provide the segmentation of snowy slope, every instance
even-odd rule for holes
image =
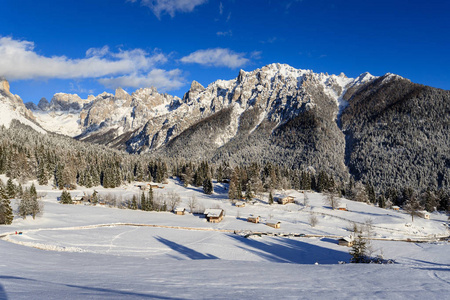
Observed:
[[[240,208],[231,205],[226,198],[226,190],[219,184],[215,184],[215,193],[211,196],[203,195],[198,188],[184,188],[178,182],[170,180],[169,184],[154,193],[178,192],[185,206],[193,194],[205,208],[220,206],[226,210],[226,218],[219,224],[210,224],[197,215],[177,216],[171,213],[144,212],[97,206],[60,205],[55,198],[61,193],[48,187],[38,186],[38,193],[46,193],[44,214],[34,220],[16,218],[11,226],[0,226],[0,236],[4,233],[22,231],[22,235],[10,235],[0,240],[0,256],[9,258],[0,262],[0,298],[17,299],[33,298],[58,299],[75,299],[86,298],[101,299],[180,298],[184,299],[213,298],[235,299],[245,297],[268,298],[296,298],[319,299],[340,297],[357,298],[438,298],[450,291],[449,242],[417,243],[395,242],[388,239],[418,238],[449,234],[443,224],[446,216],[432,213],[432,220],[417,219],[409,227],[410,218],[405,214],[345,200],[350,211],[333,211],[324,204],[322,194],[309,193],[310,207],[304,208],[299,204],[267,205],[265,196],[258,198],[256,204]],[[376,254],[383,254],[385,258],[396,259],[397,265],[363,265],[337,264],[349,260],[348,248],[337,245],[336,237],[347,234],[348,221],[364,222],[368,217],[372,218],[378,237],[386,240],[372,242]],[[318,237],[253,236],[249,238],[233,233],[236,231],[314,234]],[[115,189],[96,188],[100,194],[110,194],[125,198],[140,192],[132,184]],[[309,225],[307,219],[311,211],[319,215],[319,224],[314,228]],[[276,230],[264,224],[267,218],[281,220],[282,227]],[[263,217],[263,224],[248,223],[245,218],[251,214]],[[278,195],[290,194],[302,201],[301,195],[294,191],[278,191]],[[84,189],[70,192],[75,195],[93,190]]]

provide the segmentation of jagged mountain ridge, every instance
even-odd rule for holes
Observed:
[[[372,75],[364,74],[356,80],[341,76],[314,73],[308,70],[298,70],[286,65],[273,64],[251,72],[240,71],[236,79],[227,81],[219,80],[211,84],[206,89],[194,80],[190,89],[182,99],[165,94],[160,94],[153,88],[139,89],[130,95],[120,88],[116,90],[115,95],[104,93],[96,97],[92,96],[85,100],[75,95],[58,93],[54,96],[49,105],[42,98],[37,108],[31,106],[38,122],[46,129],[70,136],[77,136],[78,139],[112,145],[120,149],[125,149],[129,152],[146,152],[160,148],[191,126],[200,121],[227,107],[233,107],[235,119],[243,112],[254,107],[261,109],[261,123],[264,118],[274,122],[282,123],[297,115],[302,110],[314,107],[314,101],[305,91],[304,85],[321,85],[329,96],[336,101],[341,101],[342,95],[347,87],[372,79]],[[236,134],[238,121],[234,120],[223,135],[218,138],[217,145],[221,146],[227,142]]]
[[[60,127],[61,131],[76,127],[71,133],[79,139],[90,142],[103,144],[133,153],[151,153],[156,156],[235,163],[270,162],[292,168],[324,170],[345,182],[350,174],[356,179],[383,187],[408,185],[421,189],[428,187],[448,188],[450,180],[449,138],[450,92],[415,84],[397,75],[389,74],[379,77],[365,73],[354,79],[341,75],[318,74],[308,70],[298,70],[287,65],[274,64],[249,72],[241,70],[234,80],[218,80],[205,87],[194,81],[182,99],[165,94],[160,94],[153,88],[140,89],[131,94],[117,88],[115,95],[104,93],[84,100],[75,95],[57,94],[51,101],[41,100],[37,108],[31,107],[37,121],[45,128],[42,118],[50,118],[50,124],[65,120]]]

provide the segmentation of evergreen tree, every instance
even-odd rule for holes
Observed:
[[[270,190],[269,195],[268,201],[271,206],[274,202],[274,199],[272,194],[272,190],[271,192]]]
[[[48,179],[47,168],[46,168],[44,163],[42,161],[38,166],[38,177],[37,177],[39,185],[47,185],[48,183]]]
[[[6,192],[3,187],[0,187],[0,224],[3,224],[8,225],[12,223],[14,217],[13,214],[12,208],[10,204],[10,201]]]
[[[61,200],[60,201],[61,204],[71,204],[73,203],[72,200],[70,192],[69,192],[65,190],[64,189],[60,197]]]
[[[137,204],[137,200],[136,195],[133,195],[131,203],[131,208],[132,210],[136,210],[138,206]]]
[[[253,195],[251,187],[251,183],[249,182],[248,181],[245,194],[245,198],[247,202],[248,202],[252,201],[253,197]]]
[[[208,195],[213,193],[213,184],[211,179],[210,178],[206,178],[203,182],[203,190],[205,194],[209,194]]]
[[[91,197],[91,203],[95,205],[96,204],[98,203],[98,193],[95,189]]]
[[[141,198],[140,197],[141,206],[141,210],[146,211],[150,210],[148,209],[148,205],[146,200],[145,193],[146,192],[142,191]]]
[[[6,185],[6,192],[9,199],[11,199],[15,198],[16,194],[16,187],[13,182],[11,178],[9,178]]]
[[[150,185],[150,189],[149,190],[147,203],[149,211],[150,210],[154,210],[155,208],[154,201],[153,190],[151,186]]]

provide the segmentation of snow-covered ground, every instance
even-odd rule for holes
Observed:
[[[186,208],[189,197],[195,195],[200,205],[205,208],[222,207],[226,213],[224,220],[217,224],[208,223],[202,216],[189,214],[179,216],[168,212],[147,212],[98,206],[74,205],[60,205],[56,199],[62,193],[47,186],[37,186],[38,193],[44,193],[44,213],[34,220],[30,217],[24,220],[16,217],[10,226],[0,226],[0,270],[0,299],[70,299],[99,298],[110,299],[149,298],[153,299],[268,298],[320,299],[335,298],[384,298],[444,298],[450,291],[450,244],[436,238],[449,235],[444,214],[431,213],[431,220],[416,218],[413,223],[407,214],[341,199],[350,211],[333,211],[324,203],[322,194],[309,193],[309,207],[297,204],[279,205],[268,205],[266,195],[257,198],[255,204],[240,208],[234,206],[229,202],[225,185],[215,183],[215,193],[210,196],[204,195],[199,188],[185,188],[177,181],[171,179],[164,189],[155,189],[154,193],[178,192]],[[349,235],[350,222],[364,223],[369,219],[373,222],[376,241],[372,240],[373,254],[396,260],[396,264],[382,265],[371,264],[367,265],[349,264],[349,248],[337,245],[337,237]],[[125,199],[141,192],[133,184],[114,189],[95,188],[102,195],[110,194]],[[291,195],[303,203],[303,194],[296,191],[278,191],[276,196]],[[281,229],[275,229],[264,225],[267,220],[281,221]],[[261,216],[261,224],[245,222],[249,215]],[[310,227],[308,219],[314,213],[319,221],[317,227]],[[275,234],[245,237],[241,234],[249,231]],[[76,195],[92,193],[93,189],[81,189],[70,193]],[[436,241],[425,243],[399,241],[409,239],[414,241],[424,239]]]

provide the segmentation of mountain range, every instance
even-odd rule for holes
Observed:
[[[302,170],[323,170],[342,181],[348,181],[350,177],[365,182],[370,182],[381,188],[389,186],[409,186],[422,189],[429,187],[450,187],[450,139],[449,135],[450,113],[450,92],[413,83],[399,75],[389,74],[379,77],[364,73],[356,78],[348,78],[343,74],[333,75],[298,69],[282,64],[272,64],[250,72],[240,70],[236,78],[231,80],[218,80],[204,87],[195,80],[182,98],[160,93],[154,88],[141,88],[130,94],[119,87],[114,94],[106,93],[82,99],[76,94],[56,93],[49,103],[44,97],[38,104],[23,103],[19,96],[10,94],[7,80],[0,81],[1,124],[8,125],[11,119],[17,119],[39,131],[45,131],[69,136],[82,141],[104,145],[131,153],[149,153],[154,156],[228,163],[232,164],[271,163]]]

